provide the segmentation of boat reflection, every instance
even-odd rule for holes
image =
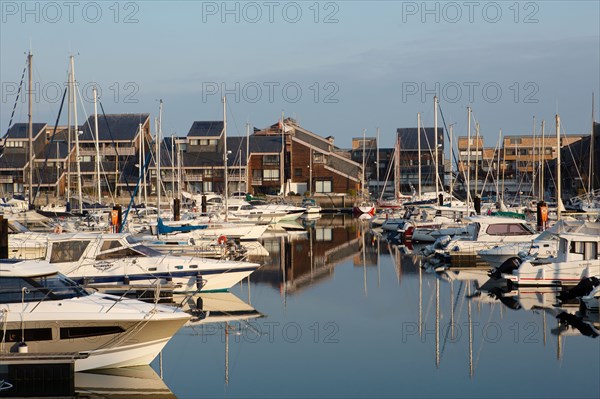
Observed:
[[[76,395],[80,398],[118,398],[148,396],[154,396],[164,398],[177,398],[170,389],[155,371],[149,366],[140,366],[138,367],[133,367],[109,369],[105,369],[75,373],[74,380]]]
[[[249,304],[230,292],[217,292],[213,293],[199,293],[192,295],[178,295],[174,296],[173,301],[186,312],[193,316],[184,326],[187,327],[211,323],[221,323],[244,320],[262,317],[264,316]]]

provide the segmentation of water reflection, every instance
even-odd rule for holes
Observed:
[[[303,230],[273,229],[261,242],[270,255],[256,259],[265,265],[229,293],[206,294],[178,299],[195,316],[191,323],[176,336],[165,352],[165,370],[176,369],[177,373],[167,373],[167,381],[177,394],[184,397],[198,396],[199,392],[188,387],[189,370],[202,370],[198,378],[206,396],[327,396],[482,397],[484,392],[493,392],[499,381],[499,363],[507,361],[528,372],[511,374],[511,387],[522,396],[598,396],[600,389],[594,383],[600,363],[597,356],[599,339],[593,339],[599,328],[597,314],[582,313],[577,301],[562,303],[556,297],[557,291],[524,290],[510,291],[489,283],[488,270],[475,268],[452,268],[439,272],[422,268],[423,259],[408,248],[389,242],[363,222],[347,216],[324,217],[306,222]],[[539,379],[552,380],[560,378],[572,381],[571,387],[539,384]]]
[[[149,366],[140,366],[138,367],[132,367],[112,369],[106,369],[75,373],[75,390],[78,398],[121,398],[130,397],[151,396],[163,398],[177,398],[170,389],[155,371]]]

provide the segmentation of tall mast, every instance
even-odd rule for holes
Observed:
[[[592,121],[591,125],[590,148],[589,170],[588,175],[588,193],[590,193],[590,199],[591,197],[591,193],[594,189],[593,181],[594,171],[594,152],[595,148],[594,135],[594,93],[592,93]]]
[[[75,131],[76,162],[77,182],[79,213],[83,213],[83,202],[81,182],[80,152],[79,143],[79,130],[77,114],[77,92],[75,74],[74,61],[74,57],[72,56],[70,57],[72,78],[73,90],[73,108]]]
[[[556,170],[556,185],[557,207],[557,220],[561,220],[561,213],[565,207],[562,205],[561,182],[561,152],[560,129],[560,118],[558,114],[556,114],[556,131],[557,147]]]
[[[138,152],[139,156],[138,158],[139,166],[139,171],[138,184],[141,185],[142,180],[142,176],[144,173],[144,169],[143,144],[144,146],[143,138],[142,125],[143,124],[139,123],[138,129],[140,137],[139,138],[139,148]],[[141,203],[142,201],[142,192],[143,188],[138,190],[138,202]]]
[[[421,116],[420,111],[417,115],[418,129],[417,135],[418,151],[418,197],[419,201],[421,198],[422,188],[421,177],[422,179],[421,170],[422,166],[421,141]]]
[[[175,164],[174,143],[175,137],[172,133],[171,140],[171,178],[172,190],[173,196],[176,196],[175,181]]]
[[[380,190],[380,175],[379,160],[380,162],[379,155],[379,146],[380,134],[380,130],[381,129],[377,128],[376,149],[376,170],[377,188],[377,192],[379,196]],[[312,151],[311,153],[311,159],[312,157]]]
[[[398,134],[396,136],[396,140],[394,154],[394,194],[396,199],[398,199],[401,191],[400,188],[400,138]]]
[[[284,182],[285,184],[284,173],[285,148],[285,140],[284,136],[285,134],[284,117],[284,113],[282,110],[281,117],[281,143],[280,166],[280,180],[282,193],[285,197],[285,189]]]
[[[475,127],[476,129],[476,138],[475,143],[476,147],[475,162],[475,186],[474,193],[477,198],[479,194],[478,191],[478,180],[479,158],[479,140],[480,126],[478,122],[477,122]]]
[[[68,116],[67,139],[67,156],[66,165],[67,169],[66,178],[66,199],[67,211],[70,211],[70,201],[71,179],[71,159],[72,125],[72,100],[73,92],[71,76],[70,69],[68,72],[67,86],[68,90]]]
[[[223,96],[223,136],[224,148],[223,152],[224,172],[224,191],[225,213],[225,221],[228,221],[228,173],[227,156],[228,158],[227,149],[227,125],[226,102],[226,96]]]
[[[503,154],[502,159],[502,172],[501,197],[501,201],[504,202],[504,181],[506,165],[506,146],[503,145],[502,138],[502,131],[500,128],[500,138],[499,145],[502,145],[502,150]],[[500,146],[499,149],[499,153],[498,158],[500,161]],[[500,164],[499,162],[499,166],[500,168]]]
[[[437,106],[438,100],[437,95],[434,98],[434,134],[435,140],[434,138],[435,164],[435,175],[436,197],[436,201],[439,196],[439,171],[438,143],[437,126],[438,128]]]
[[[30,51],[28,54],[28,120],[28,136],[29,140],[28,151],[29,159],[28,182],[29,189],[28,197],[29,207],[31,208],[33,204],[33,133],[32,110],[32,60],[33,56]]]
[[[363,196],[364,198],[365,190],[365,182],[366,178],[365,167],[365,151],[366,129],[363,129],[363,135],[362,162],[362,175],[361,184],[362,182],[361,191],[361,196]]]
[[[181,146],[179,142],[177,142],[177,147],[176,145],[177,151],[177,168],[178,172],[177,173],[178,193],[178,198],[181,199],[182,197],[181,193],[182,189],[181,163]]]
[[[158,216],[160,219],[161,205],[161,165],[162,161],[161,156],[162,127],[162,122],[163,102],[161,98],[159,101],[159,113],[157,130],[156,135],[156,153],[157,159],[156,163],[157,167],[156,177],[157,185],[157,202]]]
[[[449,148],[450,164],[450,188],[449,193],[452,199],[453,192],[454,180],[452,174],[453,151],[453,125],[455,124],[450,124],[449,127],[449,138],[450,144]],[[450,205],[451,207],[452,205],[452,200],[451,198]]]
[[[100,162],[99,139],[98,119],[97,106],[97,90],[95,86],[93,87],[94,109],[94,123],[95,127],[96,155],[96,177],[97,183],[98,203],[101,204],[101,182],[100,173],[101,175],[100,166]]]
[[[541,133],[542,137],[541,142],[541,153],[542,153],[540,169],[541,169],[540,176],[540,195],[541,201],[544,201],[545,194],[544,191],[544,177],[545,161],[544,156],[545,158],[545,120],[542,120],[541,125]]]
[[[146,169],[143,169],[142,172],[143,187],[144,197],[144,202],[145,206],[148,206],[147,191],[147,178],[146,180],[147,173]],[[146,155],[145,152],[145,147],[146,143],[145,136],[144,138],[145,133],[142,128],[141,135],[141,139],[142,147],[141,145],[142,159],[145,164]],[[148,124],[150,129],[150,121]]]
[[[246,124],[246,192],[250,193],[250,179],[249,172],[250,168],[249,163],[250,151],[249,151],[250,129],[250,124],[248,121]]]
[[[468,132],[467,155],[467,171],[466,175],[467,187],[467,199],[466,197],[467,202],[466,207],[467,205],[467,216],[469,213],[469,206],[471,202],[470,183],[470,171],[471,167],[470,163],[471,147],[471,107],[469,106],[467,107],[468,115]]]
[[[532,139],[531,162],[531,171],[532,169],[531,176],[531,181],[532,187],[531,191],[533,196],[535,197],[535,191],[536,187],[535,180],[536,175],[535,170],[535,163],[536,157],[535,159],[536,139],[535,125],[536,119],[534,114],[533,118],[532,129]],[[527,173],[527,169],[526,167],[526,171]]]

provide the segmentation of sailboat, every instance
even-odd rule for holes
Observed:
[[[372,218],[375,214],[376,209],[374,203],[366,199],[365,182],[366,178],[365,169],[365,153],[366,129],[363,129],[363,137],[362,160],[361,190],[361,200],[356,203],[353,208],[353,214],[355,217],[368,218]]]

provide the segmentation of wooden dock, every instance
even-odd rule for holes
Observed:
[[[74,378],[75,360],[88,358],[88,354],[74,353],[0,353],[0,379],[5,382],[2,392],[2,397],[61,397],[74,396],[75,392]]]

